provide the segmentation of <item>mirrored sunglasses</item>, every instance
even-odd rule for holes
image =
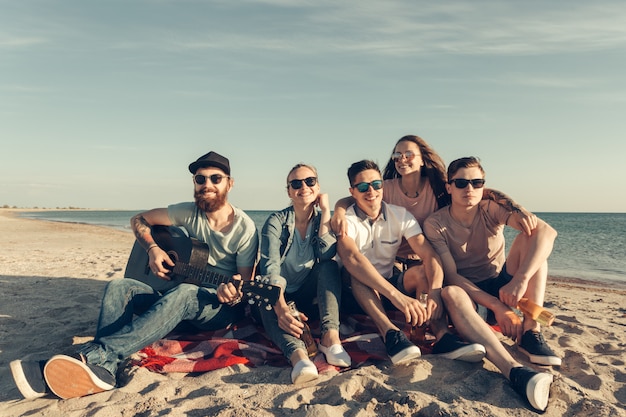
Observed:
[[[370,186],[375,190],[380,190],[383,186],[383,181],[381,180],[374,180],[374,181],[367,183],[369,182],[363,182],[353,185],[353,188],[356,188],[360,193],[364,193],[368,191],[370,187]]]
[[[416,155],[414,152],[409,150],[403,153],[401,152],[396,152],[392,153],[391,157],[394,162],[399,162],[402,158],[402,157],[406,158],[407,161],[410,161],[414,159]]]

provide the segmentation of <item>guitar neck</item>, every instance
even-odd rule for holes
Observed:
[[[202,268],[194,266],[180,261],[175,264],[173,271],[174,274],[184,277],[183,282],[192,283],[200,286],[209,287],[216,287],[222,283],[226,284],[234,281],[232,277],[228,276],[212,271],[207,268]]]

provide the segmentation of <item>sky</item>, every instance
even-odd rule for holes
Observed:
[[[622,1],[434,1],[144,0],[0,0],[0,207],[69,207],[140,210],[193,200],[193,184],[187,165],[211,149],[229,158],[235,183],[228,200],[244,210],[279,210],[289,205],[285,187],[288,170],[300,161],[317,167],[322,191],[328,193],[331,203],[348,194],[347,167],[356,160],[372,159],[384,167],[397,139],[410,133],[422,137],[448,162],[463,156],[479,156],[486,171],[487,186],[503,191],[534,212],[626,212],[624,161],[626,151],[626,4]]]

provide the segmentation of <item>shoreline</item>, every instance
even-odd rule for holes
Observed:
[[[122,278],[134,238],[133,234],[103,226],[42,221],[21,218],[1,209],[0,261],[0,416],[11,417],[29,415],[82,417],[86,415],[97,417],[180,415],[249,416],[289,416],[312,417],[343,415],[368,417],[409,415],[483,417],[528,417],[537,415],[514,393],[506,379],[490,361],[472,364],[426,355],[410,364],[393,366],[389,360],[368,362],[340,373],[322,373],[319,379],[299,386],[290,383],[290,367],[265,365],[254,367],[238,365],[202,373],[176,373],[160,374],[136,367],[125,369],[116,389],[86,397],[62,400],[50,395],[39,399],[24,400],[14,384],[9,369],[9,362],[18,359],[45,359],[93,338],[102,294],[107,281]],[[626,289],[609,288],[582,280],[551,278],[546,293],[546,307],[557,316],[554,325],[543,330],[546,340],[564,362],[559,368],[531,365],[510,339],[499,336],[504,346],[519,362],[554,375],[550,403],[544,417],[606,417],[626,414],[626,309],[622,307]]]
[[[549,283],[556,283],[562,285],[566,285],[574,287],[591,287],[596,288],[600,291],[626,291],[626,283],[615,279],[594,279],[596,280],[582,278],[561,276],[549,275],[548,278]],[[5,215],[22,220],[47,222],[51,223],[93,227],[99,227],[111,230],[121,231],[127,233],[133,233],[128,229],[124,229],[103,225],[96,225],[85,222],[70,222],[59,220],[53,220],[23,217],[18,216],[20,212],[47,211],[70,211],[70,209],[62,209],[32,208],[28,209],[2,208],[0,211],[0,216]],[[112,209],[71,209],[79,211],[117,211]],[[611,288],[605,288],[604,285],[611,285]]]

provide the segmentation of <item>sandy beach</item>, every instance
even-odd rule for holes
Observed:
[[[122,278],[133,240],[131,233],[96,226],[50,222],[17,218],[14,210],[0,209],[0,401],[0,416],[88,416],[97,417],[130,416],[354,416],[363,417],[386,416],[536,416],[513,391],[506,380],[489,361],[472,364],[425,356],[407,365],[393,366],[389,360],[377,361],[340,373],[323,373],[318,380],[299,386],[291,385],[289,367],[239,365],[204,373],[179,373],[161,374],[137,367],[126,368],[118,389],[81,398],[61,400],[51,395],[36,400],[24,400],[14,385],[8,362],[21,358],[47,358],[94,336],[102,291],[109,280]],[[545,305],[557,316],[554,325],[543,330],[551,346],[564,359],[561,367],[544,367],[555,376],[546,416],[626,416],[626,288],[581,281],[550,278]],[[529,363],[509,339],[501,339],[520,362]]]

